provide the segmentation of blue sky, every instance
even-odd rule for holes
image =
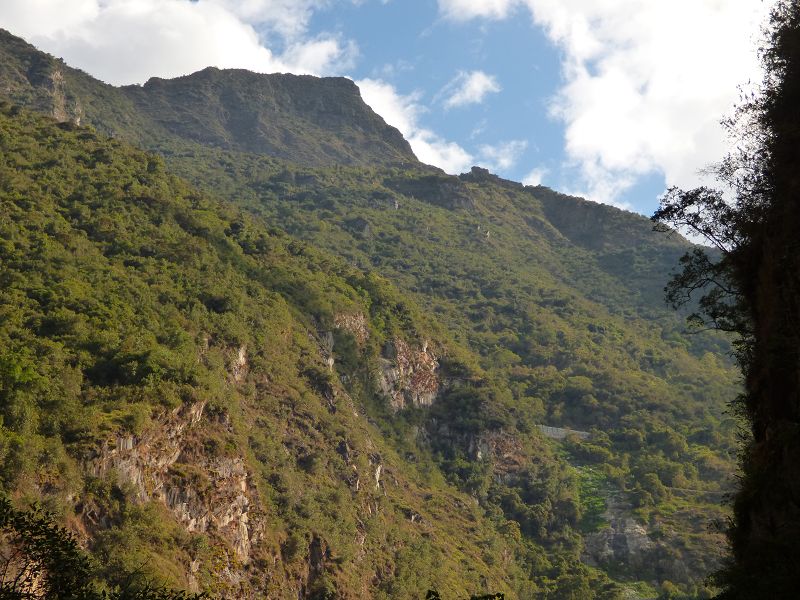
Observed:
[[[144,83],[150,76],[172,77],[212,66],[353,77],[368,103],[408,138],[419,158],[455,174],[476,163],[512,180],[545,184],[555,189],[650,214],[667,183],[690,187],[705,182],[697,171],[723,155],[727,143],[718,121],[730,111],[739,94],[737,87],[760,77],[755,51],[759,29],[770,3],[737,0],[516,0],[4,0],[0,5],[0,26],[112,84]]]
[[[562,132],[559,123],[548,117],[548,101],[557,91],[561,80],[559,51],[546,37],[541,29],[533,28],[527,18],[496,21],[456,23],[440,18],[436,1],[419,1],[411,12],[402,2],[353,5],[318,12],[311,24],[320,30],[337,31],[359,42],[359,56],[350,73],[356,80],[370,79],[386,81],[403,94],[417,93],[424,110],[419,118],[422,125],[434,131],[445,139],[455,141],[475,157],[475,162],[485,162],[506,177],[520,181],[536,168],[546,168],[555,173],[562,158]],[[459,74],[487,73],[495,83],[497,91],[486,92],[481,101],[452,106],[447,104],[459,82]],[[503,167],[480,151],[485,146],[512,151],[513,165]]]

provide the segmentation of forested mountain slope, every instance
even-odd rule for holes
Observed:
[[[217,69],[135,90],[112,88],[60,65],[72,80],[64,98],[80,99],[81,119],[160,153],[159,160],[82,130],[62,132],[90,158],[96,200],[77,202],[83,192],[69,191],[71,228],[98,230],[99,253],[122,270],[102,281],[107,294],[127,294],[128,270],[172,264],[169,277],[148,273],[137,292],[108,302],[125,307],[107,318],[133,324],[141,310],[170,314],[129,334],[159,349],[140,351],[136,341],[109,347],[69,337],[58,341],[87,360],[71,358],[78,383],[50,406],[78,393],[84,407],[101,397],[111,418],[80,447],[61,439],[75,466],[105,440],[117,439],[118,454],[100,454],[100,462],[128,474],[131,461],[119,454],[155,434],[127,429],[127,423],[191,423],[194,392],[179,395],[162,411],[149,381],[182,380],[189,365],[199,364],[223,414],[213,425],[238,437],[262,496],[275,503],[263,539],[273,535],[272,555],[247,567],[254,573],[272,573],[277,586],[307,594],[328,581],[344,596],[414,597],[433,584],[460,594],[495,588],[520,597],[612,597],[622,589],[577,561],[596,565],[627,588],[628,597],[655,597],[661,588],[701,595],[705,577],[719,557],[720,535],[709,530],[709,521],[725,518],[719,503],[734,474],[737,422],[725,410],[737,387],[724,340],[707,334],[686,335],[683,319],[664,306],[662,288],[679,257],[690,247],[683,239],[656,234],[644,217],[500,179],[479,168],[458,177],[380,150],[382,144],[402,149],[391,130],[369,125],[370,141],[346,136],[333,153],[326,138],[300,128],[284,153],[260,138],[239,137],[236,114],[211,122],[204,115],[220,114],[218,89],[243,89],[224,109],[266,123],[294,122],[253,91],[271,77]],[[60,113],[56,77],[30,78],[31,64],[56,64],[11,35],[1,37],[0,54],[6,57],[0,85],[10,99],[68,121],[77,113]],[[104,152],[128,152],[158,176],[145,192],[137,191],[138,174],[104,190]],[[180,516],[197,491],[154,494],[141,488],[114,492],[140,510],[168,506],[185,528],[197,515]],[[165,264],[160,256],[158,197],[185,198],[168,222],[182,237]],[[39,144],[33,170],[55,182],[83,163],[69,163],[61,173],[49,143]],[[547,442],[539,433],[540,424],[586,431],[589,438]],[[336,89],[341,83],[294,77],[292,93],[311,98],[320,86]],[[95,352],[108,352],[112,379],[92,380]],[[206,458],[191,461],[178,477],[207,477],[213,464]],[[308,485],[340,498],[331,510],[323,494],[310,505],[297,491]],[[175,580],[191,576],[189,551],[169,568]],[[47,255],[26,270],[48,273],[65,259]],[[91,286],[93,270],[76,266],[77,290]],[[360,111],[353,111],[336,127],[359,131]],[[110,468],[73,466],[84,473],[101,474],[113,488]],[[145,400],[136,417],[127,417],[128,395]],[[80,321],[82,335],[91,340],[100,323]],[[317,518],[325,509],[345,515],[340,524]],[[166,167],[204,192],[198,193],[163,172]],[[151,198],[131,205],[145,214],[119,215],[135,198]],[[453,499],[434,514],[424,507],[443,498]],[[304,441],[277,446],[276,432]],[[126,393],[94,391],[95,386],[122,385]],[[401,496],[392,496],[386,477],[391,473]],[[446,554],[453,560],[432,571],[429,566]],[[89,538],[97,540],[113,520],[106,520]],[[305,408],[287,411],[297,392]],[[24,477],[5,486],[22,494]],[[29,429],[46,440],[57,430]],[[150,484],[166,491],[166,474]],[[109,196],[120,203],[97,212]],[[170,544],[165,542],[151,552],[159,558]],[[372,509],[379,497],[393,509]],[[60,289],[55,280],[42,283],[41,289]],[[361,156],[343,165],[334,157]],[[341,106],[354,102],[346,90]],[[154,307],[138,309],[140,297]],[[25,325],[39,337],[51,334]]]
[[[737,421],[726,412],[726,401],[737,393],[723,340],[707,335],[686,335],[683,320],[663,305],[661,285],[677,258],[689,247],[684,241],[657,236],[643,217],[602,206],[597,238],[607,237],[601,252],[574,243],[549,221],[539,195],[553,192],[487,179],[479,170],[458,179],[421,170],[342,169],[312,170],[275,163],[270,159],[196,150],[190,159],[175,155],[168,160],[187,177],[227,194],[280,224],[287,232],[338,253],[359,268],[378,270],[410,293],[458,339],[481,355],[481,365],[502,384],[484,396],[478,416],[444,398],[432,406],[433,447],[445,457],[444,468],[459,485],[500,508],[534,539],[548,539],[547,526],[529,509],[539,503],[526,470],[530,457],[508,462],[516,440],[525,438],[540,424],[592,431],[589,441],[566,443],[571,463],[579,467],[586,498],[597,498],[596,515],[579,524],[586,541],[585,559],[625,578],[677,582],[689,588],[701,582],[720,556],[721,535],[709,531],[709,522],[725,518],[720,503],[731,482],[735,464]],[[563,197],[563,203],[580,211],[585,202]],[[492,453],[490,468],[477,459]],[[637,243],[648,232],[651,244]],[[634,519],[646,527],[636,534]]]
[[[428,451],[414,443],[411,431],[392,423],[379,399],[381,384],[397,393],[421,396],[445,384],[467,396],[487,385],[478,368],[469,366],[469,354],[448,343],[419,311],[379,276],[364,274],[265,227],[234,208],[196,192],[166,172],[160,159],[72,126],[60,126],[3,104],[0,110],[0,228],[1,408],[0,453],[3,490],[22,503],[38,499],[71,526],[98,559],[98,579],[113,587],[132,576],[234,597],[417,597],[431,586],[462,594],[488,588],[517,597],[603,578],[578,566],[572,553],[524,543],[513,523],[485,514],[471,498],[448,484]],[[525,446],[536,453],[564,501],[579,509],[574,480],[536,435]],[[344,370],[353,378],[345,390],[336,374]],[[395,437],[382,435],[379,426],[397,427]],[[411,375],[428,377],[426,388]]]

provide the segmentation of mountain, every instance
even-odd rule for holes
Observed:
[[[347,78],[320,78],[287,74],[261,75],[241,70],[223,70],[208,68],[195,74],[170,80],[154,78],[142,86],[129,86],[121,89],[140,111],[172,136],[216,147],[270,155],[297,163],[318,166],[336,164],[357,165],[417,163],[408,143],[396,129],[388,125],[365,104],[356,85]]]
[[[228,597],[416,597],[421,586],[437,586],[464,595],[485,585],[512,593],[521,586],[533,586],[515,557],[528,551],[516,539],[503,534],[469,497],[444,481],[428,452],[383,437],[364,404],[368,397],[344,388],[333,365],[344,368],[368,388],[384,384],[396,393],[428,393],[411,375],[428,374],[430,388],[451,369],[469,390],[471,368],[446,353],[435,329],[382,278],[364,274],[278,233],[266,233],[263,223],[199,193],[167,173],[158,158],[82,129],[64,127],[5,105],[0,106],[0,180],[3,184],[0,262],[2,328],[0,362],[2,487],[21,501],[37,497],[76,531],[98,561],[98,577],[106,586],[151,577],[176,587],[201,589]],[[373,382],[367,368],[377,364],[383,369]],[[502,572],[491,566],[504,555]],[[393,348],[393,355],[382,359],[383,347]]]
[[[142,86],[113,87],[102,83],[27,44],[4,30],[0,30],[0,72],[6,97],[62,120],[90,125],[104,133],[151,147],[172,140],[185,140],[227,149],[267,154],[305,165],[384,165],[418,163],[409,145],[396,129],[388,125],[364,103],[355,84],[346,78],[319,78],[286,74],[261,75],[241,70],[223,70],[208,68],[192,75],[171,80],[152,78]]]
[[[429,586],[457,595],[496,590],[521,598],[656,598],[660,593],[709,594],[703,579],[719,561],[721,538],[708,524],[727,517],[720,503],[735,473],[738,421],[725,409],[737,386],[725,339],[708,333],[686,334],[683,319],[664,306],[662,287],[690,243],[654,232],[648,220],[632,213],[508,181],[477,167],[457,178],[418,162],[343,81],[212,70],[130,89],[108,87],[5,34],[0,39],[0,87],[8,99],[63,121],[59,126],[9,106],[5,110],[3,193],[8,241],[3,267],[8,357],[2,393],[15,400],[4,420],[5,447],[27,448],[7,455],[5,492],[52,502],[104,561],[106,579],[149,556],[159,579],[233,596],[263,593],[296,597],[421,597]],[[57,467],[37,447],[52,447]],[[362,131],[333,140],[330,131]],[[156,153],[144,155],[126,141]]]

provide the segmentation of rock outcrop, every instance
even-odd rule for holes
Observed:
[[[427,342],[423,342],[420,347],[413,347],[403,340],[397,338],[386,345],[383,356],[380,361],[381,367],[377,375],[377,387],[387,400],[393,410],[397,411],[409,406],[431,406],[440,390],[439,365],[437,357],[429,350]]]
[[[152,78],[142,86],[127,86],[120,89],[140,111],[171,135],[209,145],[277,157],[304,165],[321,166],[335,164],[363,165],[416,163],[416,159],[408,143],[396,128],[390,126],[364,102],[354,81],[340,77],[323,78],[286,74],[258,74],[243,70],[210,67],[193,74],[173,79]]]
[[[593,566],[606,567],[610,565],[622,565],[626,570],[639,571],[649,562],[656,546],[649,536],[646,528],[633,517],[630,505],[611,495],[607,500],[607,507],[603,517],[609,525],[596,532],[585,535],[584,561]]]
[[[342,330],[351,334],[360,347],[369,339],[369,330],[366,316],[362,313],[357,313],[340,313],[334,316],[334,325],[336,329]]]
[[[474,203],[468,189],[459,178],[439,172],[415,178],[398,178],[386,179],[383,183],[385,187],[405,196],[412,197],[429,203],[438,206],[451,209],[469,209],[473,207]]]
[[[118,434],[86,463],[87,472],[95,477],[116,477],[118,484],[132,490],[134,500],[140,503],[151,501],[163,503],[188,532],[208,534],[227,548],[226,566],[216,574],[224,587],[237,588],[244,576],[241,568],[250,561],[252,548],[263,536],[263,525],[260,519],[251,517],[252,512],[259,513],[259,500],[244,458],[240,456],[208,451],[214,445],[206,443],[210,431],[225,427],[224,418],[213,423],[204,417],[204,403],[196,403],[182,406],[154,420],[152,425],[140,435]],[[85,507],[83,516],[88,528],[103,527],[102,516]],[[187,571],[196,573],[200,565],[193,563]]]

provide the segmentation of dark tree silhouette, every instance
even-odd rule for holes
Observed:
[[[800,0],[780,0],[771,14],[767,42],[761,53],[766,75],[760,92],[748,98],[727,125],[738,143],[737,150],[715,167],[716,176],[735,194],[732,202],[720,191],[704,188],[687,191],[671,189],[653,218],[664,226],[687,227],[708,240],[716,248],[717,260],[698,250],[683,259],[683,270],[667,287],[668,300],[677,305],[684,304],[693,292],[700,292],[699,310],[692,318],[695,322],[736,333],[737,352],[746,387],[736,407],[749,421],[752,435],[742,452],[742,483],[733,501],[734,515],[728,531],[732,556],[717,577],[723,599],[797,598],[800,587]]]
[[[46,513],[36,507],[28,511],[15,510],[8,499],[0,497],[0,597],[12,599],[57,598],[89,598],[93,595],[88,561],[80,551],[74,539],[64,530],[54,525]]]
[[[112,591],[99,591],[95,585],[90,559],[79,547],[73,536],[65,529],[56,525],[50,515],[37,506],[24,510],[15,509],[8,498],[0,496],[0,600],[198,600],[204,596],[147,585]]]

